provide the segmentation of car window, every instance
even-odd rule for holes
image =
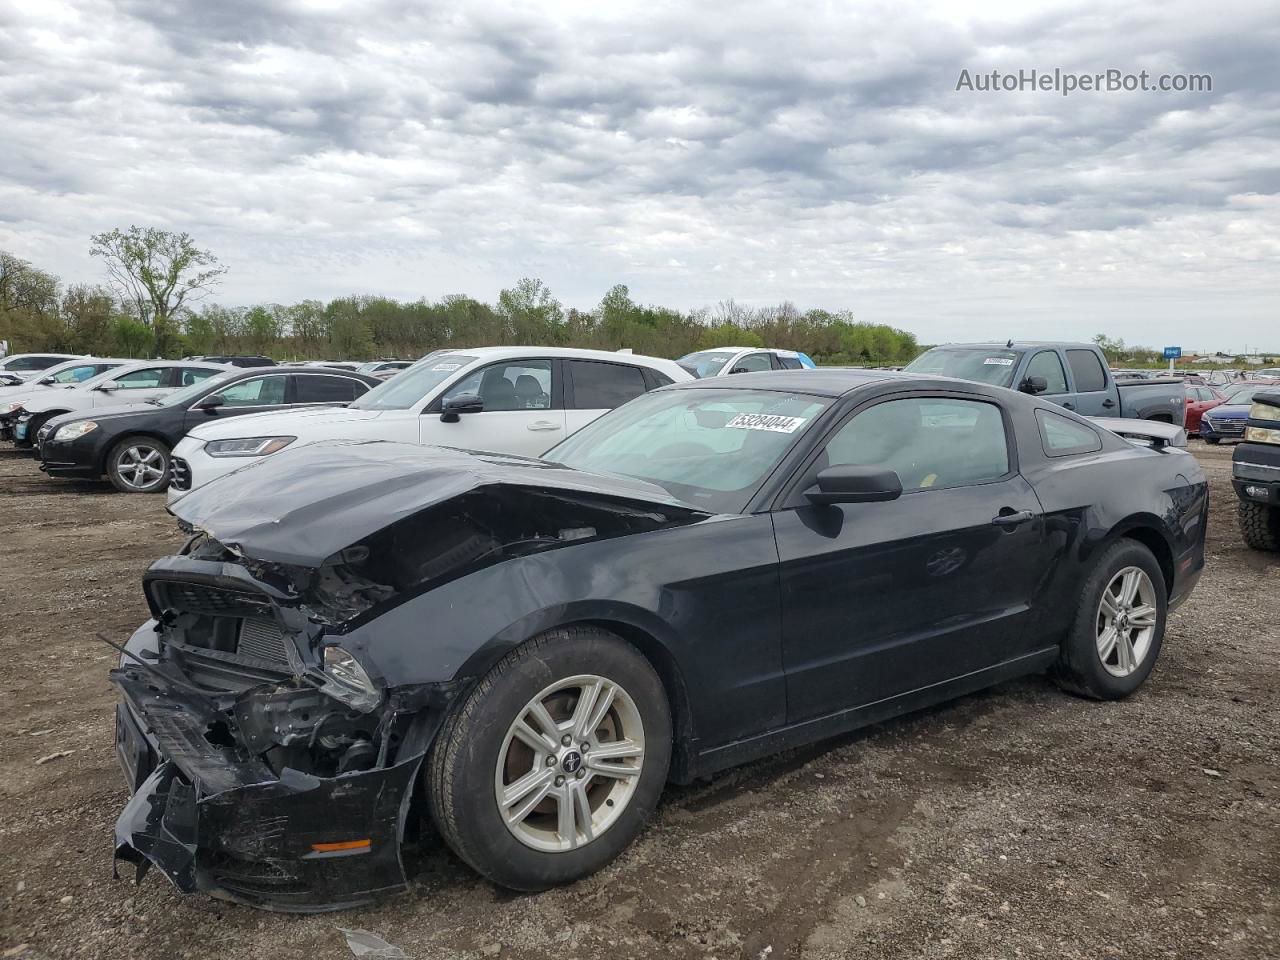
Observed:
[[[347,377],[308,374],[294,376],[295,391],[295,403],[344,403],[349,402],[368,389],[364,384]]]
[[[829,399],[781,392],[724,388],[649,393],[592,422],[546,453],[543,458],[586,471],[622,475],[656,483],[677,498],[714,512],[738,513],[763,480],[829,404]]]
[[[11,371],[35,371],[42,370],[61,362],[67,358],[60,357],[30,356],[30,357],[13,358],[7,363],[3,364],[3,369]]]
[[[796,370],[803,369],[803,365],[798,357],[777,356],[777,359],[782,369],[791,370]]]
[[[986,482],[1003,476],[1009,472],[1009,456],[1003,419],[998,405],[982,401],[922,397],[887,401],[860,412],[841,427],[825,446],[826,462],[821,466],[836,465],[877,466],[896,471],[905,491],[944,488]]]
[[[1021,354],[1014,350],[993,348],[933,348],[904,367],[907,372],[928,373],[1002,386],[1011,386],[1014,372]]]
[[[772,370],[772,363],[770,355],[766,353],[753,353],[745,356],[733,363],[732,372],[755,372]]]
[[[552,360],[516,360],[495,363],[476,371],[449,389],[442,399],[442,403],[463,395],[477,395],[482,399],[485,412],[548,409],[552,406]]]
[[[157,388],[162,385],[166,371],[166,368],[146,368],[132,371],[114,378],[114,384],[119,390]]]
[[[645,377],[639,368],[630,365],[594,361],[572,360],[568,362],[573,386],[573,408],[578,409],[613,409],[646,392]]]
[[[1043,452],[1050,457],[1057,457],[1099,451],[1102,446],[1101,437],[1090,427],[1053,412],[1037,409],[1035,413],[1041,437]]]
[[[1091,392],[1104,390],[1107,384],[1105,371],[1097,355],[1091,350],[1074,349],[1066,351],[1068,360],[1075,382],[1075,387],[1078,392]]]
[[[351,404],[351,409],[380,410],[404,410],[412,407],[457,374],[461,370],[476,360],[476,356],[444,352],[438,357],[428,356],[397,376],[370,390]]]
[[[100,366],[89,364],[64,369],[40,381],[55,384],[73,384],[82,382],[102,371]]]
[[[214,394],[222,398],[226,407],[283,404],[285,399],[285,390],[287,378],[283,376],[264,376],[241,381],[218,391]]]
[[[1056,351],[1046,350],[1035,354],[1028,365],[1026,377],[1044,377],[1047,387],[1044,393],[1049,395],[1066,393],[1068,389],[1065,372],[1060,359]]]
[[[692,353],[680,358],[676,362],[696,378],[705,378],[717,375],[728,361],[736,355],[736,351],[730,350],[714,350]]]
[[[201,368],[175,368],[168,385],[183,388],[203,383],[223,371]]]

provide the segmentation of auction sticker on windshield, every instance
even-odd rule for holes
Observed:
[[[999,357],[989,357],[983,360],[984,365],[990,365],[1011,366],[1015,361],[1011,358]]]
[[[462,364],[458,363],[439,363],[431,367],[431,371],[448,372],[452,372],[461,368]]]
[[[775,415],[757,414],[738,414],[725,425],[730,428],[761,430],[773,432],[792,433],[806,422],[806,418]]]

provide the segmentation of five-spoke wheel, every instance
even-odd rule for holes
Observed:
[[[114,486],[123,492],[136,493],[148,493],[161,491],[169,484],[169,447],[161,441],[148,437],[134,436],[125,438],[114,446],[108,456],[107,465],[107,474]]]

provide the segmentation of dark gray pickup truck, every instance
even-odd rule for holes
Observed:
[[[1007,387],[1034,394],[1084,416],[1153,420],[1184,426],[1186,400],[1183,382],[1174,378],[1116,382],[1099,350],[1095,345],[1081,343],[1010,341],[1003,343],[949,344],[932,348],[906,366],[906,371],[942,375]]]

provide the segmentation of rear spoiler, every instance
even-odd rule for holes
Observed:
[[[1090,422],[1124,438],[1148,441],[1151,447],[1158,448],[1168,446],[1186,448],[1187,444],[1187,435],[1183,427],[1159,421],[1138,419],[1090,417]]]

